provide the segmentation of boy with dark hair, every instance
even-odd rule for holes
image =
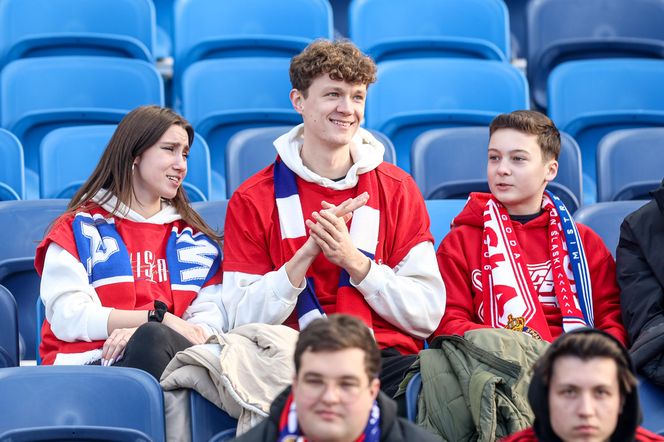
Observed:
[[[627,351],[613,336],[598,330],[584,329],[560,336],[534,365],[532,379],[527,396],[535,415],[535,420],[532,427],[503,439],[504,442],[564,441],[631,442],[664,441],[664,437],[658,436],[640,427],[641,416],[637,390],[637,380]]]
[[[301,332],[295,349],[294,358],[296,370],[292,388],[285,391],[272,403],[270,417],[236,440],[241,441],[293,441],[297,440],[339,442],[363,441],[367,442],[434,441],[440,439],[396,415],[396,404],[383,393],[379,393],[380,382],[378,378],[381,362],[381,354],[370,331],[362,321],[349,315],[332,315],[328,317],[315,320]]]
[[[625,342],[625,331],[620,318],[619,291],[615,281],[615,262],[600,237],[584,225],[576,225],[562,202],[554,195],[545,191],[545,187],[557,174],[560,149],[560,133],[549,118],[535,111],[516,111],[498,116],[491,122],[488,152],[487,174],[491,194],[472,193],[462,212],[454,219],[452,229],[440,245],[437,255],[440,270],[447,289],[447,310],[436,334],[463,334],[468,330],[482,328],[507,328],[528,333],[536,338],[551,341],[562,333],[582,327],[594,327],[607,331],[621,342]]]
[[[349,313],[361,318],[370,329],[383,352],[382,388],[392,395],[422,344],[440,322],[445,307],[445,290],[436,263],[428,215],[421,195],[412,178],[397,167],[383,162],[384,147],[367,131],[359,127],[363,117],[368,86],[375,81],[376,64],[350,42],[317,40],[291,61],[290,74],[293,86],[290,97],[294,109],[302,115],[303,123],[273,142],[279,156],[275,162],[243,183],[229,201],[225,227],[223,300],[227,308],[230,327],[253,322],[281,324],[302,328],[314,318],[333,313]]]

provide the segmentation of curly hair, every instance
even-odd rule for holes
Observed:
[[[494,118],[490,125],[490,135],[500,129],[512,129],[525,134],[537,136],[537,143],[541,150],[543,159],[548,160],[553,159],[558,160],[561,148],[561,140],[559,131],[556,127],[552,120],[540,112],[528,110],[518,110],[513,112],[499,115]]]
[[[376,65],[370,57],[364,54],[351,42],[346,40],[334,41],[320,39],[311,43],[299,54],[292,58],[289,71],[292,87],[301,92],[306,99],[308,90],[314,79],[323,74],[328,74],[332,80],[341,80],[353,84],[363,84],[368,86],[376,81]]]

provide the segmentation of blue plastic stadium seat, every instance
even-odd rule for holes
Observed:
[[[207,442],[214,436],[223,431],[224,437],[231,439],[235,436],[235,430],[237,426],[237,420],[232,417],[192,389],[189,395],[190,399],[191,427],[191,442]],[[217,439],[221,441],[227,439]]]
[[[93,171],[115,130],[116,125],[92,125],[88,126],[76,126],[56,129],[47,134],[42,140],[40,148],[40,194],[42,198],[71,198]],[[211,193],[210,174],[210,162],[207,144],[197,133],[189,153],[187,175],[183,184],[191,201],[205,201],[209,199]]]
[[[164,409],[162,391],[157,381],[148,373],[137,369],[117,367],[85,366],[38,366],[0,369],[0,409],[4,411],[0,423],[0,440],[67,440],[80,439],[96,441],[150,441],[161,442],[165,440]]]
[[[437,249],[442,240],[449,232],[452,221],[462,210],[466,203],[466,199],[440,199],[436,200],[425,200],[426,207],[430,220],[430,230],[434,238],[434,248]]]
[[[528,108],[529,104],[527,82],[522,73],[509,64],[495,61],[464,59],[430,59],[419,59],[386,61],[378,66],[378,82],[370,87],[365,116],[368,127],[382,132],[393,141],[397,154],[397,164],[406,171],[410,171],[410,149],[415,137],[426,130],[448,127],[471,126],[486,126],[499,113]]]
[[[425,132],[415,140],[411,153],[412,175],[426,199],[449,198],[466,198],[470,192],[489,192],[487,177],[487,153],[489,138],[489,127],[466,127],[433,130]],[[574,212],[579,206],[582,195],[581,161],[579,147],[569,135],[562,132],[558,174],[553,182],[547,188],[562,199],[570,212]]]
[[[0,202],[0,268],[0,283],[9,289],[15,298],[18,308],[20,337],[22,342],[21,359],[35,359],[36,325],[35,305],[39,296],[40,282],[34,266],[35,249],[44,236],[51,222],[64,212],[68,200],[33,200],[31,201],[12,201]]]
[[[561,64],[552,71],[548,81],[549,115],[559,129],[567,132],[576,139],[581,149],[584,178],[584,202],[591,202],[595,201],[596,148],[599,141],[606,133],[620,129],[654,126],[664,126],[664,60],[611,59],[601,60],[573,61]]]
[[[0,129],[0,201],[23,199],[25,195],[25,180],[24,167],[23,148],[20,142],[16,136],[10,132],[4,129]]]
[[[408,420],[412,422],[416,422],[417,412],[417,403],[420,391],[422,386],[421,373],[417,371],[410,380],[407,386],[406,391],[406,406],[407,416]]]
[[[130,110],[141,105],[150,104],[164,105],[164,96],[162,79],[154,66],[144,61],[110,57],[76,56],[42,57],[17,60],[6,66],[0,74],[0,124],[15,134],[23,143],[26,169],[30,170],[32,178],[27,184],[29,192],[32,187],[38,193],[37,176],[39,169],[39,145],[44,135],[55,128],[77,125],[116,123]]]
[[[507,8],[502,0],[465,0],[461,2],[433,0],[421,0],[414,2],[399,0],[352,0],[349,10],[349,36],[362,50],[370,55],[377,62],[395,59],[431,57],[446,57],[475,58],[504,61],[508,61],[510,56],[509,21]]]
[[[191,205],[212,229],[219,233],[223,233],[228,200],[215,200],[217,201],[196,202]]]
[[[15,59],[39,56],[68,55],[92,55],[125,57],[153,61],[155,34],[155,11],[151,0],[3,0],[0,4],[0,67]]]
[[[175,59],[174,82],[174,91],[176,98],[180,96],[180,83],[184,70],[195,62],[206,59],[232,57],[281,56],[289,59],[301,51],[309,43],[317,38],[331,38],[333,34],[332,10],[328,0],[281,0],[277,2],[270,0],[223,1],[213,0],[176,0],[174,8]],[[250,90],[245,90],[245,96],[251,95]],[[225,90],[224,83],[218,83]]]
[[[248,128],[300,124],[303,118],[293,109],[288,93],[291,89],[289,77],[289,58],[257,58],[247,57],[241,58],[200,61],[188,68],[184,75],[182,110],[184,115],[207,141],[210,148],[213,179],[213,199],[225,199],[225,152],[228,141],[233,134],[240,130]]]
[[[663,388],[652,383],[643,377],[639,376],[638,392],[644,419],[643,418],[642,426],[647,429],[660,435],[664,435],[664,388]]]
[[[547,77],[555,66],[570,60],[624,57],[664,59],[664,0],[631,0],[627,1],[597,0],[532,0],[527,4],[528,74],[533,98],[539,107],[546,107],[547,103],[546,91]]]
[[[583,206],[573,214],[574,220],[589,227],[600,236],[615,259],[615,255],[620,235],[620,226],[625,217],[639,208],[648,201],[642,200],[634,200],[632,201],[615,201],[594,203]]]
[[[658,188],[664,175],[664,128],[640,128],[615,131],[608,134],[600,140],[597,150],[597,178],[598,200],[603,201],[640,199],[650,199],[649,191]]]
[[[19,343],[18,320],[17,308],[15,300],[12,294],[4,286],[0,285],[0,368],[9,367],[14,367],[19,365]]]
[[[226,151],[226,184],[227,198],[231,197],[233,192],[248,178],[275,161],[277,154],[272,142],[290,130],[293,126],[276,126],[243,130],[237,133],[229,140]],[[394,164],[396,157],[393,144],[383,133],[371,130],[373,136],[385,146],[384,161]]]

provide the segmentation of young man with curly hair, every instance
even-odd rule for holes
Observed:
[[[302,115],[303,123],[274,141],[278,156],[275,162],[243,183],[229,201],[225,227],[223,300],[228,307],[229,321],[233,326],[251,322],[282,324],[302,329],[311,319],[332,313],[348,313],[360,318],[371,330],[383,353],[381,380],[384,391],[392,395],[415,356],[424,341],[436,328],[444,312],[445,290],[436,262],[426,209],[418,187],[407,173],[383,161],[384,146],[362,127],[368,86],[376,80],[376,65],[350,42],[319,40],[312,43],[291,61],[290,72],[292,87],[290,98],[294,109]]]

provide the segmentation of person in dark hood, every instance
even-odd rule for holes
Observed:
[[[270,441],[351,442],[355,441],[370,442],[440,441],[440,438],[398,416],[396,403],[380,390],[379,374],[381,362],[380,351],[370,330],[360,319],[345,314],[334,314],[328,317],[314,320],[301,332],[294,352],[295,374],[292,386],[279,395],[272,404],[269,416],[261,423],[236,439],[239,442]]]
[[[664,441],[664,438],[639,427],[642,417],[638,398],[637,381],[632,363],[627,350],[614,337],[603,331],[587,328],[567,333],[556,339],[533,367],[533,375],[528,394],[529,402],[536,417],[532,427],[504,438],[501,442],[527,442],[531,441],[556,442],[588,441],[601,442]]]

